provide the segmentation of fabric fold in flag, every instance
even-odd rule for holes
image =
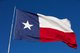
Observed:
[[[38,14],[40,13],[35,14],[30,12],[26,12],[18,9],[16,9],[16,15],[15,30],[14,31],[15,39],[24,40],[38,41],[43,42],[55,42],[53,41],[57,42],[55,41],[60,41],[65,43],[69,46],[73,48],[76,48],[77,46],[76,40],[76,36],[72,29],[71,30],[71,25],[70,21],[66,18],[64,19],[60,19],[56,17],[43,15],[44,14]]]

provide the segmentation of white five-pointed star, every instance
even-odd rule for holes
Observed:
[[[27,28],[30,30],[32,29],[30,28],[34,25],[31,25],[28,21],[25,23],[21,23],[25,25],[24,28],[24,29]]]

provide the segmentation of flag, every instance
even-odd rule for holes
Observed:
[[[53,42],[58,41],[66,43],[67,45],[73,48],[76,48],[77,47],[76,40],[76,36],[72,29],[71,30],[71,25],[70,21],[66,18],[64,19],[60,19],[56,17],[43,15],[44,14],[38,14],[40,13],[35,14],[30,12],[26,12],[22,10],[16,9],[16,18],[14,31],[15,39],[22,40],[29,40],[33,41],[46,42]]]

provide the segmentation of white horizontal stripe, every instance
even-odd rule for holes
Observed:
[[[65,32],[73,32],[71,28],[71,25],[69,20],[67,19],[59,19],[55,17],[42,15],[43,14],[38,14],[39,17],[40,27],[47,28],[51,28],[59,30]]]

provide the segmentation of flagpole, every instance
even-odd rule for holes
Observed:
[[[12,36],[13,25],[15,16],[16,5],[14,8],[14,9],[12,21],[11,27],[9,40],[8,47],[8,52],[6,53],[10,53],[11,42]]]

